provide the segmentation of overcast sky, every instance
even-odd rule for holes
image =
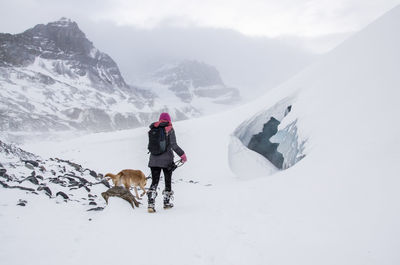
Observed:
[[[96,47],[110,55],[117,63],[125,79],[132,84],[136,84],[143,80],[162,64],[188,59],[201,61],[216,67],[226,84],[241,89],[243,95],[251,97],[277,85],[302,69],[318,57],[313,54],[327,52],[347,38],[398,4],[400,0],[98,0],[94,1],[76,0],[0,0],[0,32],[19,33],[38,24],[45,24],[66,17],[75,21]]]
[[[0,9],[0,32],[18,33],[36,24],[55,20],[63,16],[69,17],[75,20],[89,20],[93,22],[108,22],[118,25],[132,25],[137,27],[150,29],[155,27],[168,25],[181,27],[200,26],[233,29],[247,35],[273,37],[289,35],[313,37],[357,31],[396,5],[400,4],[400,0],[98,0],[94,1],[76,0],[1,0]]]

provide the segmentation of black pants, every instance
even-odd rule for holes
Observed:
[[[166,168],[155,167],[151,167],[152,181],[150,188],[150,189],[155,190],[156,190],[160,179],[161,170],[163,170],[165,182],[165,191],[171,191],[171,184],[172,172],[170,169]]]

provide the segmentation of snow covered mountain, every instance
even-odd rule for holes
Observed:
[[[196,61],[187,60],[171,64],[165,64],[157,70],[144,82],[138,86],[150,91],[157,96],[155,100],[155,105],[174,106],[176,110],[174,116],[180,120],[182,115],[190,113],[192,117],[197,117],[203,114],[211,114],[226,109],[230,106],[237,104],[241,101],[239,90],[225,85],[217,69],[210,65]]]
[[[203,110],[181,97],[172,102],[150,91],[151,87],[143,89],[126,84],[117,65],[110,56],[98,50],[86,37],[76,23],[63,17],[61,20],[44,25],[40,24],[19,34],[0,34],[0,130],[17,132],[38,131],[54,131],[77,130],[104,131],[131,128],[146,125],[155,119],[160,111],[170,111],[174,119],[180,120],[204,114]],[[222,105],[227,102],[231,103],[238,98],[237,90],[224,87],[217,71],[211,67],[200,64],[192,63],[188,65],[183,64],[178,68],[167,73],[171,74],[188,69],[192,71],[189,76],[176,76],[175,83],[189,86],[190,78],[197,78],[194,84],[196,91],[192,92],[206,99],[202,103],[210,102],[214,105]],[[209,84],[205,87],[201,85],[202,80],[210,80],[216,76],[220,79],[218,84]],[[195,76],[193,71],[205,70]]]
[[[5,34],[0,34],[0,83],[1,91],[0,108],[1,122],[0,127],[2,131],[44,131],[78,129],[99,131],[117,128],[128,128],[138,126],[151,115],[150,110],[144,108],[151,105],[153,95],[148,92],[138,90],[126,84],[115,62],[106,54],[96,49],[79,28],[77,24],[68,19],[63,19],[46,25],[40,24],[17,35]]]
[[[157,214],[151,215],[142,207],[133,211],[127,203],[114,199],[103,211],[82,213],[68,204],[56,205],[45,200],[36,201],[37,196],[5,189],[1,193],[0,236],[7,239],[0,256],[6,264],[26,264],[44,248],[49,255],[37,257],[40,264],[51,264],[56,258],[63,264],[94,263],[98,264],[123,263],[132,258],[132,248],[138,253],[149,253],[149,245],[158,251],[156,255],[137,255],[134,262],[149,264],[357,264],[387,265],[400,263],[400,255],[397,250],[400,243],[399,173],[400,169],[400,127],[398,123],[400,75],[400,38],[397,33],[400,27],[400,5],[341,45],[312,66],[256,101],[219,114],[174,123],[178,142],[188,156],[188,162],[174,172],[175,207],[168,211],[161,210],[162,198],[156,197]],[[62,142],[31,142],[23,147],[27,150],[45,156],[61,155],[66,159],[84,164],[100,172],[115,172],[124,168],[137,168],[148,172],[146,149],[146,127],[132,130],[93,134]],[[249,142],[268,142],[259,153],[248,149]],[[107,251],[98,251],[98,242],[120,242],[107,245]],[[32,200],[26,207],[15,206],[19,198]],[[273,163],[261,154],[263,150],[277,158]],[[279,170],[276,166],[280,160],[285,170]],[[17,255],[22,249],[26,255]]]

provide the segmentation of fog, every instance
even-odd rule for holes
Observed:
[[[135,84],[139,83],[145,79],[159,67],[163,64],[185,60],[197,60],[215,66],[219,71],[226,85],[238,87],[245,98],[252,98],[282,82],[312,62],[315,56],[304,49],[286,45],[284,41],[276,40],[263,37],[249,37],[232,30],[192,27],[161,27],[149,30],[125,26],[116,26],[105,23],[82,23],[81,28],[96,47],[110,55],[116,61],[128,83]]]

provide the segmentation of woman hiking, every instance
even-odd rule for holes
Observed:
[[[158,122],[155,122],[150,125],[149,138],[149,143],[148,148],[150,152],[150,156],[148,165],[151,169],[152,181],[150,188],[147,193],[148,199],[148,212],[155,212],[155,199],[157,195],[157,188],[162,170],[164,174],[165,184],[165,188],[163,192],[164,200],[164,209],[168,209],[173,207],[173,205],[170,201],[173,194],[171,187],[171,183],[172,173],[175,168],[173,150],[181,159],[184,164],[187,160],[185,152],[177,145],[175,133],[172,125],[170,115],[165,112],[160,115]]]

